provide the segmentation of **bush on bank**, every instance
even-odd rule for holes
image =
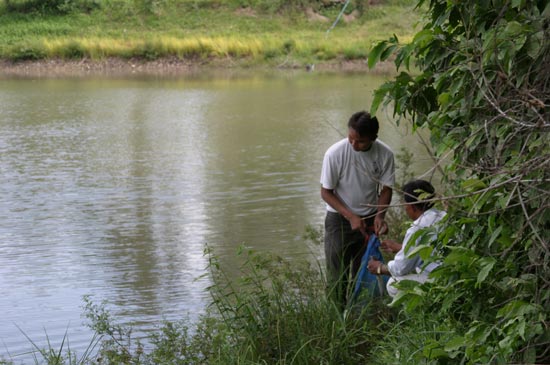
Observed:
[[[435,157],[445,162],[444,185],[448,195],[444,199],[449,203],[447,227],[439,237],[439,247],[422,246],[418,251],[429,261],[432,251],[443,264],[434,274],[435,284],[407,286],[396,304],[404,304],[404,319],[379,345],[385,361],[394,361],[397,352],[404,363],[527,364],[550,362],[550,151],[550,6],[549,1],[459,1],[431,0],[426,22],[410,43],[401,44],[395,36],[375,46],[369,56],[370,65],[394,55],[400,73],[376,92],[373,112],[384,102],[390,103],[395,118],[412,121],[413,129],[429,128]],[[415,73],[408,71],[414,64]]]

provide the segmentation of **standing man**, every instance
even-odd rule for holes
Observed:
[[[392,187],[395,181],[394,155],[391,149],[384,143],[377,139],[379,124],[376,118],[363,110],[352,115],[348,123],[348,137],[332,145],[324,155],[321,176],[321,197],[327,204],[327,213],[325,221],[325,251],[329,289],[329,294],[342,305],[347,304],[346,295],[349,290],[348,285],[353,285],[353,280],[357,274],[366,245],[366,238],[371,231],[379,235],[385,234],[388,230],[384,217],[392,196]]]

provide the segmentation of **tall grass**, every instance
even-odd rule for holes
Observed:
[[[234,363],[238,359],[247,363],[298,364],[356,364],[364,361],[368,358],[370,349],[370,339],[376,327],[378,311],[374,302],[364,307],[351,308],[343,313],[338,305],[328,299],[326,293],[326,282],[319,267],[306,262],[298,263],[285,261],[279,257],[247,251],[242,278],[236,285],[227,280],[221,272],[213,272],[216,284],[211,289],[215,311],[220,314],[225,326],[224,336],[230,346],[220,356],[217,363]],[[218,267],[217,261],[211,259],[211,267]]]
[[[368,49],[363,42],[357,43],[353,40],[335,42],[331,40],[321,39],[311,42],[299,39],[290,42],[278,36],[272,36],[260,38],[210,37],[200,37],[178,38],[170,36],[145,39],[132,39],[128,40],[108,38],[55,38],[30,41],[12,46],[5,50],[5,57],[15,60],[33,60],[50,58],[73,59],[88,58],[94,60],[99,60],[111,57],[128,58],[136,57],[148,60],[170,57],[176,57],[182,59],[204,59],[219,58],[246,59],[258,62],[268,61],[274,59],[279,60],[290,55],[297,59],[332,60],[339,58],[350,60],[367,58]]]
[[[99,342],[100,338],[93,336],[86,349],[79,356],[71,349],[68,336],[66,331],[59,346],[53,346],[46,331],[45,334],[47,345],[46,347],[41,347],[20,328],[18,328],[31,344],[34,350],[29,353],[23,355],[30,355],[34,364],[37,365],[41,364],[56,365],[80,365],[89,364],[91,359],[94,355],[95,349]],[[0,356],[0,365],[13,365],[13,362],[9,360],[5,360]]]

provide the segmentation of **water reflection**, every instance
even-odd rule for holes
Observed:
[[[95,303],[105,300],[122,323],[135,324],[137,334],[152,330],[164,318],[171,320],[200,315],[207,301],[205,269],[207,262],[202,252],[207,242],[219,256],[222,265],[232,273],[240,263],[234,254],[242,243],[260,250],[271,250],[287,257],[320,257],[322,249],[306,244],[301,237],[307,224],[320,225],[325,212],[319,194],[320,166],[325,149],[342,136],[350,113],[369,107],[371,92],[383,80],[369,75],[326,75],[308,73],[232,78],[180,79],[81,79],[3,80],[0,86],[0,264],[0,309],[5,314],[0,321],[0,341],[13,355],[31,348],[17,326],[39,344],[44,338],[44,328],[54,345],[68,331],[72,349],[85,348],[92,335],[82,324],[82,295],[91,295]],[[414,170],[421,171],[432,165],[420,144],[402,128],[398,129],[382,117],[381,138],[397,150],[403,144],[416,153]]]

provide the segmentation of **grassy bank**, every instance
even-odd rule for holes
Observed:
[[[0,4],[0,59],[14,61],[59,59],[100,61],[111,58],[150,60],[169,58],[206,63],[216,60],[230,60],[245,66],[263,64],[282,67],[289,67],[348,60],[364,60],[373,42],[394,34],[404,40],[411,37],[418,14],[412,11],[413,3],[409,1],[388,0],[376,5],[353,1],[344,9],[342,1],[329,6],[321,6],[322,2],[288,2],[293,5],[268,6],[260,1],[219,1],[177,0],[153,1],[121,0],[98,0],[48,1],[58,4],[45,8],[43,3],[30,0],[3,0]]]

